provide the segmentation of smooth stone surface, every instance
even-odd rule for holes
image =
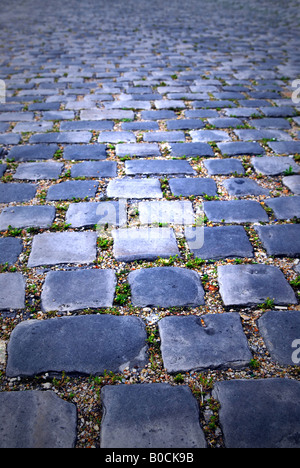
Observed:
[[[265,200],[266,205],[273,210],[277,219],[283,220],[296,218],[300,218],[300,196],[293,196],[289,197],[279,197]]]
[[[300,361],[298,348],[300,343],[299,339],[300,333],[300,315],[299,311],[293,311],[289,310],[285,311],[276,311],[267,311],[258,321],[259,331],[263,338],[266,346],[273,360],[283,366],[290,366],[299,365]]]
[[[210,221],[217,222],[222,222],[222,220],[227,223],[252,223],[261,221],[264,222],[268,222],[269,220],[267,213],[262,207],[259,202],[252,200],[231,200],[227,201],[209,201],[203,203],[203,209]]]
[[[152,157],[161,156],[159,147],[157,143],[132,143],[130,144],[125,143],[121,144],[116,144],[116,155],[119,157],[126,157],[124,156],[133,157]]]
[[[111,231],[114,239],[114,256],[117,261],[128,262],[139,260],[154,260],[158,258],[168,258],[173,256],[180,255],[175,235],[173,229],[165,228],[145,228],[143,229],[132,228],[128,229],[122,229]]]
[[[12,265],[17,262],[18,258],[21,253],[23,249],[23,247],[22,240],[14,237],[3,237],[5,238],[0,238],[0,265],[2,264],[3,265],[7,263],[10,265]]]
[[[0,176],[1,178],[4,174],[7,168],[7,165],[5,164],[0,164]]]
[[[192,138],[193,142],[206,142],[215,141],[213,142],[220,141],[231,141],[231,137],[224,131],[220,130],[200,130],[198,131],[190,131],[190,135]]]
[[[268,145],[275,153],[280,154],[299,154],[300,152],[300,141],[276,141],[272,142],[269,142]]]
[[[107,189],[107,196],[111,198],[119,198],[123,199],[126,198],[130,199],[141,198],[163,198],[160,181],[157,179],[116,179],[109,182]]]
[[[107,158],[106,149],[106,144],[93,144],[81,145],[75,144],[73,145],[69,145],[65,147],[64,152],[64,159],[69,160],[73,160],[77,161],[82,160],[103,160]]]
[[[101,375],[105,371],[122,372],[125,367],[143,367],[147,362],[147,348],[146,341],[147,337],[144,324],[140,318],[127,316],[122,317],[109,315],[85,315],[73,317],[62,317],[44,321],[36,320],[31,320],[20,323],[12,332],[7,349],[8,357],[6,373],[8,377],[25,376],[35,376],[46,372],[57,373],[65,372],[74,375]]]
[[[112,143],[114,144],[122,142],[134,143],[136,142],[136,138],[133,132],[127,131],[108,131],[104,132],[101,132],[98,138],[98,143]]]
[[[300,195],[300,175],[293,175],[291,176],[287,176],[282,178],[282,183],[291,190],[294,194],[299,195]]]
[[[53,201],[66,200],[70,200],[79,198],[83,199],[87,197],[87,198],[91,198],[95,197],[99,184],[98,182],[94,181],[67,181],[59,184],[54,185],[49,188],[47,195],[47,200]]]
[[[218,267],[218,278],[221,296],[225,306],[249,306],[263,303],[268,299],[273,300],[275,304],[280,305],[293,304],[297,304],[297,300],[294,291],[285,278],[281,270],[274,266],[262,264],[257,264],[253,265],[227,265]]]
[[[278,175],[283,173],[291,168],[292,168],[293,172],[300,172],[299,166],[295,162],[293,159],[287,156],[266,156],[264,157],[255,157],[251,159],[251,163],[257,173],[260,173],[266,175]]]
[[[226,142],[224,143],[217,143],[218,148],[221,150],[222,155],[227,156],[254,155],[260,155],[265,154],[264,148],[255,142]]]
[[[49,449],[75,448],[77,433],[77,411],[75,405],[61,399],[52,391],[30,391],[24,391],[2,392],[0,395],[0,448],[36,449],[38,448]]]
[[[257,196],[264,195],[270,195],[270,191],[261,186],[255,181],[251,179],[245,178],[233,178],[225,180],[222,184],[226,189],[230,196],[234,196],[241,197],[249,195]]]
[[[141,269],[130,272],[128,279],[131,288],[132,304],[137,307],[145,307],[149,306],[160,307],[171,307],[196,306],[204,304],[204,291],[202,286],[200,277],[198,273],[187,269],[174,267],[162,267],[158,268]]]
[[[263,246],[266,250],[269,256],[273,255],[276,256],[297,257],[300,256],[300,224],[288,224],[286,225],[255,226],[255,229],[258,234]]]
[[[46,145],[48,144],[38,144],[34,145],[22,145],[13,147],[8,154],[8,158],[17,161],[26,161],[41,160],[45,160],[52,159],[55,153],[58,149],[58,146],[55,144]]]
[[[71,225],[73,227],[92,227],[96,225],[106,225],[123,226],[127,221],[127,208],[125,203],[109,201],[107,202],[101,201],[103,202],[86,202],[71,204],[68,209],[66,216],[66,223]]]
[[[172,157],[202,157],[200,156],[210,157],[214,156],[213,150],[209,144],[199,142],[201,143],[174,143],[170,144],[170,152]]]
[[[1,212],[0,217],[0,231],[7,230],[10,225],[14,228],[30,228],[28,227],[46,228],[50,227],[54,221],[56,212],[55,207],[51,206],[15,206],[6,208]]]
[[[21,180],[30,180],[34,181],[41,180],[47,180],[58,179],[62,172],[64,165],[61,163],[48,162],[46,163],[25,163],[19,165],[14,176],[14,179]]]
[[[209,175],[227,175],[235,173],[241,174],[245,174],[245,170],[241,161],[236,159],[227,159],[223,160],[215,159],[210,159],[202,161]]]
[[[213,397],[220,402],[221,406],[219,413],[220,423],[224,435],[225,447],[230,448],[299,448],[300,416],[300,382],[284,378],[268,378],[270,379],[242,380],[236,380],[217,382],[213,391]]]
[[[112,307],[115,294],[116,282],[116,276],[114,270],[107,270],[89,269],[91,270],[59,271],[52,271],[47,274],[41,296],[43,312],[56,311],[75,311],[83,309],[94,308]]]
[[[141,224],[153,224],[157,223],[180,224],[193,224],[195,220],[195,215],[193,209],[192,203],[189,201],[149,201],[139,203],[138,207],[139,211],[139,216]]]
[[[146,384],[106,386],[101,390],[101,399],[103,406],[103,418],[101,428],[101,448],[142,448],[146,449],[161,448],[171,449],[186,448],[206,448],[206,443],[204,434],[200,426],[199,406],[190,389],[185,386],[175,387],[168,384]]]
[[[164,366],[169,373],[197,371],[208,369],[228,368],[227,367],[238,369],[247,366],[252,358],[242,326],[240,318],[238,313],[225,313],[223,314],[208,314],[201,317],[183,316],[166,317],[159,321],[159,328],[161,339],[161,348]]]
[[[45,265],[51,265],[73,263],[77,264],[84,263],[92,263],[96,258],[96,250],[97,232],[59,232],[57,233],[46,233],[35,236],[34,235],[31,253],[28,262],[28,267],[33,267]]]
[[[169,183],[172,194],[176,196],[183,196],[187,197],[192,196],[200,196],[205,194],[209,196],[217,196],[217,187],[216,183],[213,179],[207,178],[177,178],[175,179],[170,179]]]
[[[254,254],[253,248],[247,236],[245,229],[241,226],[218,226],[214,227],[206,227],[202,228],[196,227],[185,227],[185,236],[187,240],[190,251],[191,250],[195,257],[207,260],[210,259],[235,258],[252,258]],[[202,242],[201,236],[203,228],[204,229],[204,238]],[[200,243],[197,239],[201,239]]]
[[[103,178],[109,178],[117,176],[117,163],[114,161],[88,161],[72,165],[71,172],[71,176],[75,178],[76,177],[80,177]]]
[[[117,120],[128,119],[133,120],[134,118],[134,112],[133,112],[129,110],[106,110],[94,109],[91,109],[87,110],[82,110],[80,113],[80,119],[83,120]]]
[[[167,174],[187,174],[192,175],[196,174],[189,162],[180,160],[133,160],[125,162],[125,172],[127,175],[144,174]]]
[[[0,273],[0,310],[15,309],[25,309],[25,278],[19,273]]]
[[[4,183],[0,183],[0,203],[21,202],[26,202],[31,200],[34,198],[37,191],[37,187],[35,185],[31,184]]]

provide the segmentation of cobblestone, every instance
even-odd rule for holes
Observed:
[[[296,83],[299,77],[299,54],[296,34],[300,12],[297,0],[271,6],[264,0],[251,2],[188,0],[183,6],[178,2],[160,3],[156,0],[100,2],[50,2],[12,0],[1,7],[0,83],[5,83],[5,96],[0,97],[0,446],[23,447],[181,448],[208,447],[299,447],[299,218],[299,111]]]

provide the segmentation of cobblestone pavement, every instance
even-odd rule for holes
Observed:
[[[300,105],[299,2],[220,0],[212,2],[197,0],[162,2],[156,0],[43,2],[13,0],[1,6],[0,203],[0,446],[101,448],[300,447],[300,386],[299,382],[300,342],[299,269],[300,243]]]

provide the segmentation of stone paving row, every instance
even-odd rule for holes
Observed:
[[[183,6],[177,1],[162,6],[157,0],[121,3],[70,0],[66,5],[13,0],[1,10],[0,78],[5,85],[5,101],[0,97],[0,447],[52,447],[150,448],[263,447],[300,448],[300,415],[299,351],[300,341],[299,270],[300,244],[300,161],[298,80],[300,59],[295,32],[300,11],[296,1],[270,7],[267,2],[209,2],[190,0]],[[92,395],[84,393],[93,381]]]

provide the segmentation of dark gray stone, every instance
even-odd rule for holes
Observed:
[[[35,196],[37,189],[36,185],[30,184],[4,183],[0,183],[0,203],[20,202],[24,202],[32,200]]]
[[[16,161],[24,161],[45,160],[52,159],[55,153],[58,149],[58,146],[55,144],[46,145],[48,144],[37,144],[35,145],[24,145],[13,147],[10,151],[7,157]]]
[[[110,181],[107,188],[107,197],[118,198],[136,199],[145,198],[162,198],[163,194],[161,189],[161,185],[159,179],[115,179]]]
[[[141,114],[141,118],[144,120],[156,120],[173,119],[177,117],[175,112],[171,110],[156,110],[158,111],[152,110],[154,111],[142,111]]]
[[[242,197],[249,195],[257,196],[264,195],[270,195],[270,191],[262,187],[255,181],[251,179],[245,178],[234,178],[225,180],[222,184],[228,192],[230,196]]]
[[[54,392],[46,391],[24,391],[2,392],[0,395],[0,430],[1,434],[0,443],[0,448],[37,449],[35,448],[52,449],[66,449],[75,447],[77,432],[77,411],[75,405],[59,398]]]
[[[96,252],[97,232],[59,232],[57,233],[45,233],[34,236],[31,253],[29,258],[28,265],[29,267],[33,267],[45,265],[51,265],[73,263],[77,264],[86,263],[92,263],[96,258]]]
[[[286,311],[268,311],[258,320],[259,330],[264,340],[266,346],[273,360],[284,366],[293,366],[300,363],[298,347],[300,343],[299,339],[300,333],[300,315],[299,311],[294,311],[288,310]]]
[[[253,248],[243,227],[241,226],[217,226],[215,227],[206,227],[202,228],[196,227],[191,228],[189,227],[185,228],[185,235],[190,249],[195,257],[205,259],[240,258],[250,258],[254,256]],[[202,239],[201,234],[205,237]],[[200,231],[204,229],[203,233]]]
[[[227,265],[218,267],[218,278],[221,296],[225,306],[249,306],[263,303],[268,299],[273,300],[275,304],[280,305],[293,304],[297,304],[297,300],[294,291],[285,278],[281,270],[274,266],[262,264],[248,265]]]
[[[116,149],[116,155],[120,157],[126,157],[124,156],[135,157],[152,157],[161,156],[159,147],[157,143],[143,143],[129,144],[123,143],[125,144],[117,144]]]
[[[143,321],[137,317],[104,315],[84,315],[86,316],[65,317],[48,320],[31,320],[20,323],[13,331],[7,349],[8,356],[6,372],[8,377],[27,376],[34,376],[47,372],[90,375],[101,375],[105,371],[122,372],[125,367],[143,367],[147,362],[147,348],[146,341],[147,337]]]
[[[287,176],[282,178],[282,183],[290,189],[294,194],[299,195],[300,195],[300,175],[294,175],[292,176]]]
[[[1,178],[4,174],[7,168],[7,165],[5,164],[0,164],[0,176]]]
[[[251,163],[257,173],[260,173],[266,175],[278,175],[283,173],[291,168],[292,168],[293,172],[300,172],[299,166],[295,162],[292,158],[288,157],[270,156],[263,157],[254,157],[251,159]]]
[[[43,163],[25,163],[19,165],[14,176],[14,179],[19,180],[30,180],[34,181],[41,180],[49,180],[58,179],[63,169],[64,165],[62,163],[47,162]]]
[[[113,161],[88,161],[79,163],[72,166],[71,171],[71,175],[73,178],[78,177],[105,178],[111,178],[117,176],[117,162]]]
[[[99,202],[84,202],[71,204],[68,209],[66,216],[66,223],[71,225],[72,228],[85,227],[93,227],[97,225],[98,227],[107,225],[122,226],[127,223],[127,207],[126,203],[110,201],[103,201]]]
[[[67,312],[91,308],[95,309],[106,307],[112,307],[115,295],[116,281],[116,276],[113,270],[95,269],[87,270],[63,271],[51,271],[47,274],[41,295],[42,303],[42,310],[46,312],[54,311]]]
[[[176,196],[182,196],[186,197],[193,196],[200,196],[205,194],[209,196],[217,196],[217,187],[216,183],[213,179],[207,178],[178,178],[176,179],[170,179],[169,183],[172,194]]]
[[[53,201],[66,200],[71,200],[74,198],[80,198],[82,199],[87,198],[91,198],[95,197],[99,184],[98,182],[94,181],[67,181],[59,184],[53,185],[49,188],[47,195],[47,200]]]
[[[68,145],[64,150],[64,159],[69,160],[102,160],[106,159],[106,144],[76,145]]]
[[[128,229],[122,229],[111,231],[114,239],[114,255],[117,261],[128,262],[139,260],[148,260],[150,261],[159,258],[167,258],[178,255],[179,257],[179,251],[173,229],[165,228],[145,228],[143,229],[132,228]]]
[[[252,200],[231,200],[227,201],[209,201],[203,203],[203,209],[209,220],[215,222],[238,223],[252,223],[261,221],[265,223],[269,221],[268,215],[259,202]]]
[[[269,255],[280,256],[292,257],[296,257],[300,256],[300,224],[288,224],[284,225],[256,226],[255,229],[257,232],[264,247]]]
[[[209,144],[205,143],[174,143],[170,145],[171,149],[170,151],[172,157],[182,157],[184,156],[189,157],[214,156],[214,154],[213,150]]]
[[[21,273],[0,273],[0,310],[15,309],[25,309],[25,280]]]
[[[260,108],[260,110],[265,116],[270,117],[292,117],[296,115],[296,112],[294,108],[286,106],[281,106],[279,107],[264,107]]]
[[[277,219],[283,220],[287,219],[300,218],[300,196],[293,196],[289,197],[279,197],[265,200],[266,205],[273,210]]]
[[[18,258],[21,253],[23,249],[23,247],[22,240],[17,238],[11,237],[3,237],[5,238],[0,238],[0,264],[5,265],[3,264],[9,263],[7,264],[12,265],[17,262]]]
[[[176,120],[171,120],[167,121],[167,129],[170,130],[187,130],[200,129],[204,127],[205,126],[204,122],[200,119],[178,119]]]
[[[258,129],[264,128],[285,129],[289,129],[291,128],[290,124],[287,119],[281,118],[274,118],[270,117],[272,118],[266,118],[251,120],[249,125],[253,126]]]
[[[104,413],[101,428],[101,448],[142,448],[146,449],[159,448],[173,449],[184,448],[206,448],[206,443],[199,421],[199,407],[190,389],[185,386],[175,387],[168,384],[138,384],[134,385],[106,386],[102,389],[101,398]]]
[[[49,228],[52,224],[55,218],[56,211],[54,206],[15,206],[6,208],[1,212],[0,217],[0,231],[7,230],[10,225],[14,228],[27,228],[32,227],[45,228]]]
[[[214,126],[217,128],[236,128],[237,126],[241,126],[243,125],[243,121],[237,118],[223,117],[219,117],[221,118],[208,118],[208,120],[209,124]]]
[[[139,131],[143,130],[147,131],[154,130],[159,130],[159,126],[157,122],[151,121],[134,121],[132,122],[123,122],[121,125],[122,130],[127,131]]]
[[[268,145],[275,153],[280,154],[300,154],[300,141],[289,141],[281,142],[283,141],[279,141],[275,142],[268,142]]]
[[[284,378],[268,378],[270,379],[242,380],[236,380],[216,382],[213,392],[213,397],[221,403],[219,414],[220,421],[224,436],[225,446],[229,448],[299,448],[300,416],[300,382]]]
[[[235,172],[239,174],[244,174],[245,170],[241,161],[236,159],[224,159],[226,160],[218,159],[210,159],[203,161],[203,163],[208,172],[209,175],[227,175],[235,173]]]
[[[156,307],[171,307],[198,306],[204,304],[204,291],[201,282],[200,277],[198,273],[184,268],[168,267],[141,269],[133,271],[129,274],[128,279],[131,289],[132,302],[134,306],[139,307],[153,306]]]
[[[254,155],[261,155],[265,154],[264,148],[255,142],[238,142],[233,142],[217,143],[218,148],[221,150],[222,155],[227,156]]]
[[[195,175],[196,173],[192,167],[189,162],[181,160],[133,160],[125,162],[125,171],[127,175],[144,174],[186,174]]]
[[[238,313],[225,313],[223,314],[210,314],[199,317],[185,316],[181,316],[166,317],[159,321],[159,328],[161,340],[161,348],[164,366],[169,373],[197,371],[209,369],[228,368],[241,368],[247,366],[252,358],[242,326],[240,318]]]

